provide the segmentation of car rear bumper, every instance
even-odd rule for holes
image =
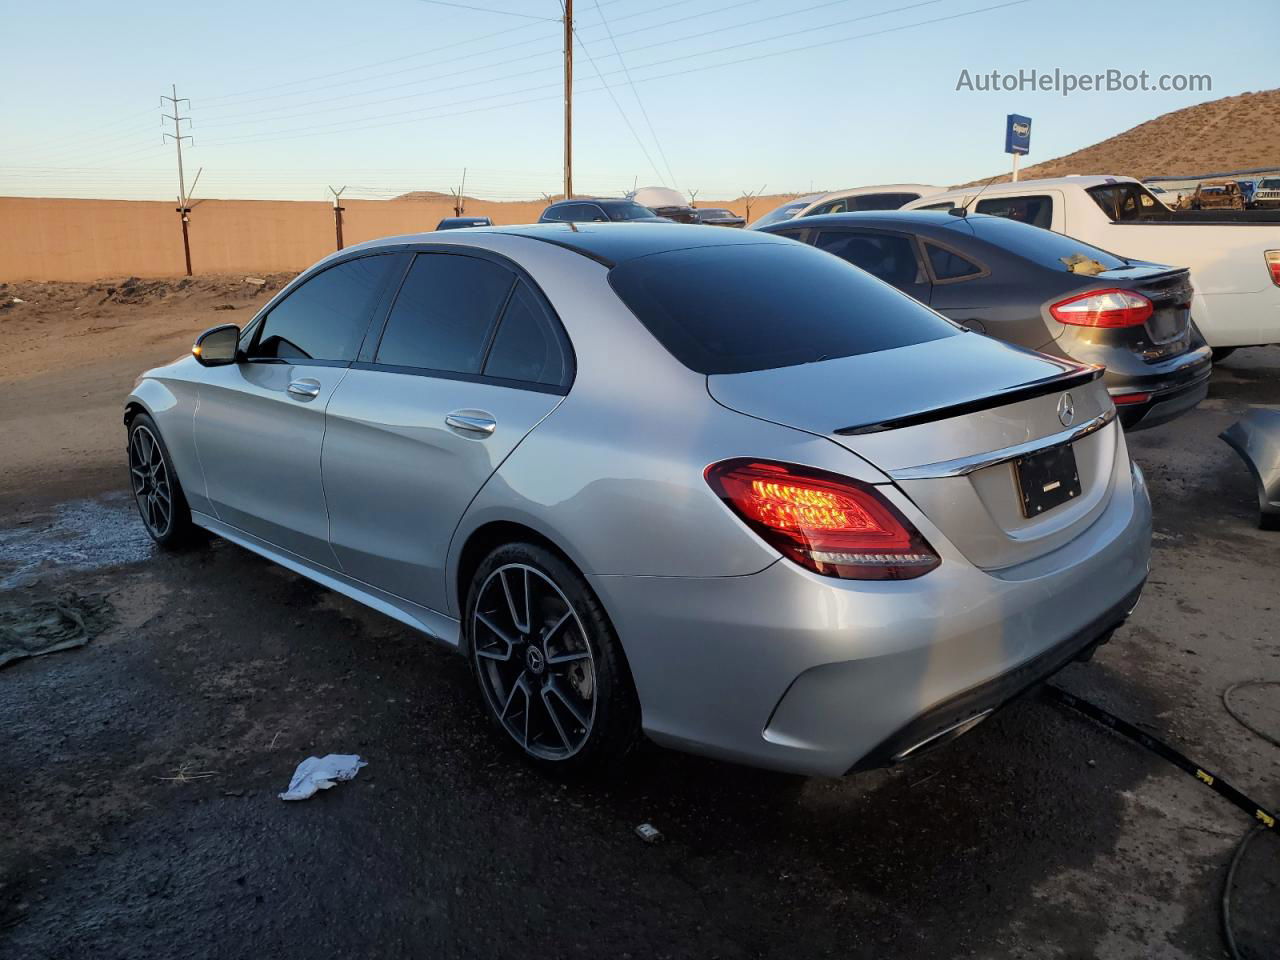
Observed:
[[[1153,392],[1150,399],[1142,403],[1117,405],[1120,422],[1126,430],[1144,429],[1165,423],[1196,407],[1208,395],[1211,373],[1211,367],[1198,379],[1190,383]],[[1123,392],[1130,392],[1131,388],[1125,387]],[[1117,391],[1112,390],[1113,397]]]
[[[940,567],[919,579],[896,582],[840,581],[819,576],[783,560],[751,576],[718,578],[590,577],[623,641],[641,702],[644,730],[660,744],[754,765],[810,775],[837,775],[899,754],[916,731],[954,721],[956,708],[996,706],[1071,660],[1122,621],[1146,578],[1150,548],[1150,504],[1140,470],[1133,469],[1130,487],[1115,490],[1106,509],[1088,529],[1058,550],[1011,568],[985,573],[964,560],[930,525],[921,529],[944,557]]]

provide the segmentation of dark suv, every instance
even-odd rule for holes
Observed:
[[[627,199],[577,198],[553,203],[542,212],[538,222],[663,222],[667,219],[658,216],[648,208]]]

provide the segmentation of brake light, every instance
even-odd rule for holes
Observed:
[[[1119,289],[1106,289],[1077,295],[1049,306],[1050,313],[1058,321],[1065,324],[1103,328],[1121,328],[1141,325],[1154,313],[1154,307],[1150,300],[1136,292]]]
[[[1264,254],[1273,284],[1280,287],[1280,250],[1267,250]]]
[[[875,580],[906,579],[920,576],[939,566],[940,558],[909,521],[873,487],[845,477],[805,467],[772,462],[736,459],[710,465],[705,471],[706,481],[728,506],[763,539],[793,562],[823,575],[847,579]]]

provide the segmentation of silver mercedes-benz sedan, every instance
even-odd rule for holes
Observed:
[[[1096,370],[974,335],[835,256],[770,234],[681,225],[546,225],[385,238],[331,255],[291,282],[244,328],[220,326],[201,335],[190,356],[142,375],[125,407],[132,486],[146,527],[165,546],[202,527],[435,637],[469,657],[484,706],[501,735],[539,764],[563,771],[621,755],[644,734],[660,744],[776,769],[826,776],[902,760],[967,730],[1003,703],[1104,641],[1135,605],[1148,571],[1150,502]]]

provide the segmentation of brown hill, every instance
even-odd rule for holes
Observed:
[[[1140,178],[1165,175],[1187,175],[1280,166],[1280,88],[1218,99],[1164,114],[1108,139],[1070,154],[1021,168],[1020,179],[1055,177],[1070,174],[1116,174]],[[1009,179],[1004,174],[996,182]]]

